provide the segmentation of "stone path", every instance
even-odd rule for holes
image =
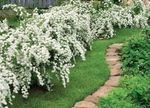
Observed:
[[[102,86],[96,91],[92,94],[88,96],[82,101],[76,103],[73,108],[98,108],[97,103],[100,98],[104,96],[108,95],[108,92],[111,91],[111,90],[119,85],[119,80],[121,76],[120,77],[121,69],[121,63],[119,61],[120,59],[118,54],[118,50],[122,48],[122,44],[112,44],[112,46],[111,44],[107,50],[106,56],[106,60],[109,66],[110,70],[110,76],[108,80],[107,80],[103,86]]]

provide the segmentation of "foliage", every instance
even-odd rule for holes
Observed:
[[[149,89],[145,91],[144,91],[141,93],[136,92],[136,96],[135,94],[133,95],[132,96],[132,97],[136,103],[137,103],[143,108],[149,108],[150,106],[150,89]]]
[[[143,33],[144,38],[148,40],[150,39],[150,29],[148,28],[144,30]]]
[[[139,108],[149,108],[150,104],[149,99],[150,101],[150,96],[149,92],[150,88],[149,74],[150,60],[150,56],[149,51],[150,53],[149,33],[149,29],[145,31],[143,36],[139,36],[133,37],[129,40],[127,42],[124,46],[122,50],[122,54],[121,54],[123,66],[122,68],[124,73],[122,78],[121,79],[119,88],[114,89],[108,96],[103,98],[100,102],[100,104],[102,107],[103,108],[120,108],[120,106],[124,108],[134,108],[132,107]]]
[[[57,5],[61,5],[65,2],[67,1],[65,0],[56,0],[55,3]]]
[[[100,100],[100,104],[101,108],[121,108],[119,107],[124,108],[134,108],[132,107],[136,108],[140,108],[138,107],[134,104],[132,103],[131,98],[126,98],[128,97],[127,90],[122,88],[115,88],[117,89],[113,89],[113,90],[108,96],[103,98]]]
[[[144,2],[141,0],[133,0],[132,9],[134,13],[134,14],[138,14],[144,12],[145,12],[145,7],[146,9]]]
[[[103,108],[121,108],[119,107],[128,108],[133,108],[133,107],[137,108],[141,108],[142,104],[140,103],[143,103],[143,107],[144,106],[145,103],[145,106],[146,106],[146,103],[148,103],[148,100],[147,101],[143,100],[146,99],[146,96],[144,97],[143,93],[148,90],[149,90],[150,86],[149,79],[149,77],[144,77],[140,75],[132,76],[132,75],[130,76],[126,75],[125,77],[124,75],[122,79],[121,79],[119,88],[113,89],[113,90],[109,95],[105,97],[100,100],[100,104],[102,107]],[[147,100],[148,98],[149,99],[148,95],[147,96]],[[149,108],[148,107],[144,107],[145,108]]]
[[[147,76],[143,76],[137,75],[135,76],[126,76],[122,79],[122,83],[121,84],[123,88],[127,88],[129,93],[128,92],[128,97],[130,97],[133,102],[137,104],[137,106],[143,107],[145,108],[149,108],[150,103],[149,101],[150,97],[149,88],[150,88],[149,77]],[[140,82],[142,83],[139,83]]]
[[[122,3],[124,1],[122,0],[113,0],[113,3],[118,4]]]
[[[7,0],[0,0],[0,3],[5,1]]]
[[[48,90],[50,90],[54,80],[58,79],[62,83],[65,88],[69,80],[70,68],[73,67],[77,56],[79,56],[84,60],[86,59],[85,56],[87,50],[91,49],[91,45],[94,39],[102,34],[101,38],[108,38],[113,37],[114,33],[114,27],[116,24],[121,27],[124,26],[128,26],[134,23],[128,19],[134,15],[127,10],[121,7],[114,5],[110,8],[109,7],[96,11],[91,4],[86,3],[82,3],[79,1],[74,1],[74,0],[67,4],[60,6],[53,7],[44,12],[39,14],[37,9],[34,10],[32,15],[27,12],[23,7],[18,7],[15,5],[7,5],[3,7],[6,8],[12,9],[21,20],[21,25],[15,29],[8,28],[1,31],[0,44],[0,62],[1,72],[0,76],[3,83],[1,88],[4,88],[3,85],[7,85],[6,90],[7,92],[2,93],[1,100],[10,100],[11,104],[11,98],[14,95],[10,95],[21,91],[23,97],[27,98],[29,93],[28,91],[32,84],[32,80],[36,78],[37,82],[37,85],[47,87]],[[2,106],[6,106],[7,102],[3,101],[0,104]],[[7,25],[5,20],[1,25],[1,29],[5,25]],[[145,24],[147,22],[146,17],[144,17]],[[51,71],[47,72],[48,67]],[[111,13],[118,13],[116,14],[109,14]],[[114,20],[115,17],[119,18]],[[146,25],[142,26],[143,27],[147,26]]]
[[[150,73],[149,67],[150,67],[150,40],[146,38],[142,37],[134,38],[136,37],[132,38],[125,44],[125,45],[122,50],[122,54],[123,68],[126,74],[127,73],[133,74],[136,75],[134,74],[139,74],[143,75],[148,74]]]
[[[113,4],[112,0],[103,0],[101,3],[101,8],[104,9],[109,9]]]

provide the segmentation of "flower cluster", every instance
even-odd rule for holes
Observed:
[[[114,27],[116,27],[116,26],[120,28],[125,27],[141,27],[143,28],[148,26],[148,19],[150,18],[149,13],[149,8],[147,7],[145,7],[144,3],[140,0],[138,2],[135,0],[136,1],[133,5],[126,7],[119,6],[114,4],[109,8],[106,11],[105,9],[103,10],[101,9],[97,11],[97,13],[92,15],[92,33],[93,34],[97,37],[102,38],[110,38],[114,36]],[[136,12],[138,12],[134,9],[138,7],[140,7],[140,9],[139,13],[134,13]]]
[[[8,31],[9,27],[8,28],[7,20],[3,20],[2,23],[0,20],[0,34],[4,33],[4,32]]]
[[[24,97],[27,98],[28,94],[28,90],[30,87],[33,76],[36,76],[37,81],[40,86],[46,86],[49,91],[52,83],[51,79],[55,80],[57,77],[61,81],[65,88],[69,81],[69,77],[70,69],[73,65],[72,61],[75,60],[75,56],[81,56],[82,60],[85,60],[85,54],[88,48],[89,50],[93,39],[91,32],[90,23],[91,19],[89,14],[81,12],[79,12],[78,7],[70,4],[63,6],[50,8],[48,11],[42,14],[39,14],[35,12],[31,18],[27,19],[27,22],[23,24],[19,27],[15,29],[8,29],[7,33],[1,34],[0,41],[0,52],[1,60],[0,64],[1,70],[2,84],[0,87],[7,90],[0,93],[2,100],[8,100],[5,98],[11,99],[11,90],[10,86],[13,85],[14,93],[17,93],[20,89]],[[1,106],[6,106],[6,101],[2,101]],[[52,71],[48,72],[48,70],[49,69]]]
[[[70,3],[62,6],[58,6],[50,8],[46,11],[39,15],[36,8],[31,16],[23,7],[18,7],[15,5],[7,5],[3,8],[10,8],[14,10],[20,18],[24,18],[27,20],[22,20],[20,26],[14,29],[10,29],[7,24],[7,21],[0,22],[0,85],[0,108],[7,106],[7,99],[11,104],[11,98],[14,98],[13,94],[21,91],[23,97],[27,98],[29,93],[27,92],[32,84],[32,80],[36,79],[38,85],[47,87],[48,90],[50,90],[54,80],[59,79],[62,83],[65,88],[69,80],[70,68],[74,66],[75,58],[76,56],[80,56],[84,60],[86,59],[85,55],[87,50],[91,48],[91,44],[93,40],[97,37],[104,38],[109,38],[114,36],[114,26],[122,27],[133,26],[139,27],[143,27],[147,26],[148,15],[146,11],[135,15],[131,7],[124,8],[120,6],[113,5],[106,10],[100,10],[96,11],[91,4],[86,3],[82,3],[79,1],[71,1]]]

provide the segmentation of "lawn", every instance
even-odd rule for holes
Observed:
[[[123,42],[131,36],[134,35],[138,36],[138,35],[141,31],[141,29],[137,29],[133,28],[135,29],[122,29],[117,30],[116,35],[114,38],[107,40],[98,40],[94,41],[92,51],[89,51],[86,56],[87,57],[86,61],[81,61],[81,59],[77,59],[75,67],[71,69],[70,82],[67,87],[68,88],[63,88],[59,83],[57,84],[53,87],[53,91],[49,92],[47,92],[43,90],[37,88],[30,91],[30,94],[28,99],[23,99],[19,94],[16,98],[13,103],[13,106],[10,106],[10,108],[71,108],[75,103],[76,102],[81,100],[88,95],[95,91],[99,86],[103,85],[106,80],[108,79],[109,75],[109,70],[106,63],[105,58],[105,52],[108,46],[113,43]]]

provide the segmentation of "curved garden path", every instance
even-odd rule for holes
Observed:
[[[98,108],[97,103],[100,98],[104,96],[108,95],[108,92],[111,91],[111,90],[119,85],[119,80],[121,76],[120,77],[121,69],[121,63],[119,62],[120,58],[119,57],[118,50],[122,48],[122,44],[118,43],[117,44],[113,44],[108,47],[106,55],[106,60],[108,65],[110,69],[110,76],[108,80],[107,80],[103,86],[102,86],[96,91],[92,94],[88,96],[83,100],[79,102],[76,103],[73,108]]]

